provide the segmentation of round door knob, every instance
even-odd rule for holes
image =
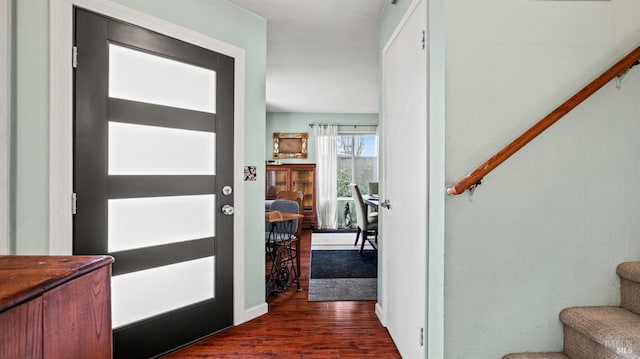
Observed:
[[[234,214],[234,207],[230,205],[224,205],[222,208],[222,213],[225,215],[230,216]]]

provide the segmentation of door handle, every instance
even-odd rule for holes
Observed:
[[[389,209],[391,208],[390,201],[387,199],[388,200],[384,200],[381,204],[380,202],[380,206],[384,208]]]
[[[227,216],[230,216],[234,214],[234,207],[230,205],[226,204],[228,205],[224,205],[221,210],[222,210],[222,213]]]

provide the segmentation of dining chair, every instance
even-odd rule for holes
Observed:
[[[377,250],[378,232],[378,213],[374,212],[368,213],[367,207],[363,200],[360,190],[357,184],[351,183],[350,187],[355,204],[357,224],[357,233],[354,245],[355,247],[357,245],[361,232],[362,234],[362,242],[360,252],[362,252],[367,241]],[[368,236],[372,234],[375,238],[375,245]]]
[[[283,200],[289,200],[294,201],[298,204],[299,214],[303,214],[303,209],[304,211],[303,205],[304,195],[302,191],[279,191],[276,195],[276,199]],[[302,230],[302,219],[297,224],[296,233],[296,237],[300,238]]]
[[[288,239],[295,240],[299,237],[298,234],[298,228],[300,225],[301,220],[296,220],[291,221],[293,222],[290,227],[286,229],[276,228],[276,233],[272,235],[272,241],[279,242],[284,239]],[[281,200],[274,200],[269,207],[269,211],[277,211],[287,213],[299,214],[299,206],[296,201],[279,199]],[[268,239],[269,232],[272,232],[271,225],[267,225],[265,232],[265,239]]]

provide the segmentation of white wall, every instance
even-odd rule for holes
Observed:
[[[635,189],[640,170],[640,68],[635,68],[627,77],[620,91],[611,83],[484,179],[471,202],[466,194],[446,199],[445,292],[445,358],[496,358],[513,351],[545,351],[562,349],[562,335],[558,312],[566,306],[618,304],[619,298],[615,266],[622,261],[640,259],[640,196]],[[448,184],[456,182],[590,81],[624,54],[640,44],[640,4],[637,0],[587,1],[559,1],[449,0],[446,5],[446,180]]]

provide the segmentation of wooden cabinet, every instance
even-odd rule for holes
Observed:
[[[276,199],[277,192],[284,190],[291,191],[300,191],[304,194],[303,205],[303,226],[316,227],[317,221],[316,216],[315,183],[315,164],[285,164],[281,165],[266,165],[266,199],[271,200]]]
[[[0,358],[112,358],[111,302],[110,285],[112,256],[0,256]]]

